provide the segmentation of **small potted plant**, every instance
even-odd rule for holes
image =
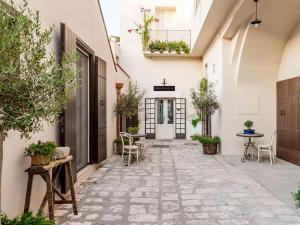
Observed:
[[[36,144],[34,143],[28,146],[25,150],[25,156],[30,156],[31,158],[31,162],[32,166],[38,166],[45,165],[49,164],[55,153],[56,146],[54,142],[49,141],[47,142],[42,142],[40,141]]]
[[[139,130],[139,127],[130,127],[126,130],[128,130],[128,133],[133,134],[138,134]]]
[[[244,126],[248,129],[244,129],[244,134],[254,134],[255,132],[255,130],[250,128],[254,127],[253,126],[253,121],[249,120],[247,120],[246,122],[245,120]]]
[[[211,136],[200,136],[199,135],[198,140],[203,146],[203,153],[205,154],[212,155],[217,154],[219,143],[220,145],[221,140],[219,136],[209,137]]]

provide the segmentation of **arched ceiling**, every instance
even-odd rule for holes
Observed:
[[[277,79],[278,71],[282,55],[285,45],[300,19],[300,0],[268,0],[259,10],[259,17],[263,22],[259,28],[257,29],[252,26],[247,30],[247,34],[244,42],[243,43],[240,60],[237,82],[242,83],[257,82],[258,78],[262,82],[272,79],[272,80]]]

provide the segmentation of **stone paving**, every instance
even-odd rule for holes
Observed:
[[[118,156],[110,160],[91,177],[92,184],[85,186],[81,186],[77,193],[79,201],[79,216],[74,216],[69,206],[63,206],[56,211],[57,224],[68,225],[144,225],[152,224],[171,225],[282,225],[295,225],[300,224],[300,212],[286,205],[237,167],[228,163],[220,156],[207,156],[202,154],[199,145],[194,145],[190,142],[181,141],[161,142],[156,147],[152,146],[153,142],[148,143],[146,151],[146,159],[139,164],[134,163],[128,167],[121,164]],[[161,145],[170,143],[170,147]]]

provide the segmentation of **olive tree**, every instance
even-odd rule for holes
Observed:
[[[23,0],[22,4],[17,4],[12,1],[6,1],[0,0],[0,191],[1,189],[1,179],[3,160],[3,143],[5,138],[10,130],[14,130],[19,132],[21,137],[30,138],[31,133],[41,131],[45,122],[53,126],[67,102],[69,94],[76,87],[77,81],[77,76],[75,64],[77,58],[76,53],[62,56],[61,63],[58,63],[54,53],[48,53],[47,48],[52,39],[52,34],[53,26],[45,30],[41,28],[39,13],[29,9],[27,1]],[[1,209],[1,190],[0,192],[0,211]]]
[[[215,112],[215,111],[219,109],[219,104],[217,100],[217,97],[214,92],[214,85],[211,81],[210,83],[207,78],[203,78],[200,82],[198,88],[198,90],[192,89],[191,92],[192,103],[199,119],[201,119],[203,123],[202,126],[202,131],[203,135],[207,136],[211,136],[211,117]]]

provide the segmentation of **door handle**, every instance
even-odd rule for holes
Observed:
[[[281,110],[280,113],[281,116],[285,116],[285,110]]]

